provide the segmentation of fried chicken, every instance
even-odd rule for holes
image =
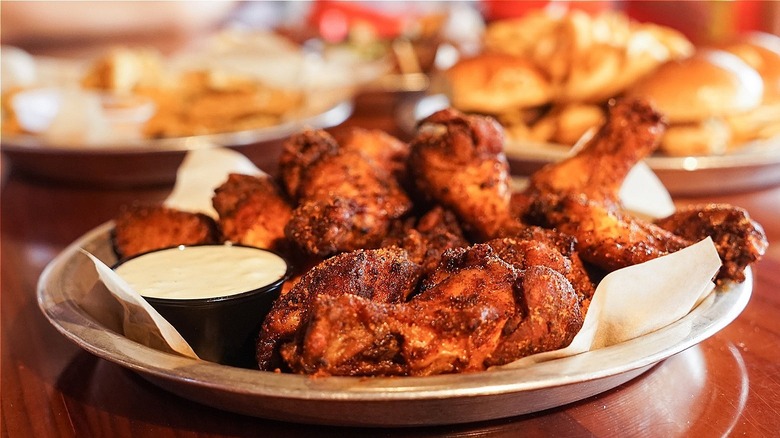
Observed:
[[[483,370],[490,366],[504,364],[530,354],[564,347],[570,343],[583,322],[577,297],[565,276],[545,266],[534,265],[519,269],[501,258],[489,244],[478,244],[468,248],[459,248],[446,251],[436,271],[422,280],[419,292],[406,302],[379,302],[356,296],[318,296],[314,301],[310,320],[302,338],[285,344],[281,354],[294,372],[322,375],[405,375],[418,376]],[[539,259],[549,260],[539,250]],[[514,242],[506,241],[506,248]]]
[[[567,194],[558,198],[554,207],[544,212],[545,219],[550,226],[563,233],[576,237],[578,253],[582,259],[609,272],[618,269],[640,263],[677,251],[690,245],[692,242],[649,222],[638,218],[612,204],[606,204],[594,201],[582,195]]]
[[[278,354],[278,347],[300,335],[311,314],[315,297],[322,295],[335,296],[347,294],[363,297],[375,302],[402,302],[414,289],[420,276],[420,266],[408,259],[406,252],[398,248],[392,247],[372,250],[359,250],[338,255],[326,260],[305,273],[290,291],[282,295],[274,304],[264,321],[257,342],[257,360],[260,370],[273,370],[281,366]]]
[[[443,253],[449,249],[468,246],[469,243],[464,236],[458,221],[454,213],[440,206],[436,206],[418,218],[412,217],[395,223],[382,243],[382,247],[395,246],[405,249],[409,254],[410,259],[421,265],[425,273],[433,271],[438,263]]]
[[[729,205],[719,204],[710,204],[702,206],[691,206],[684,208],[665,218],[656,220],[655,224],[662,228],[691,241],[698,241],[708,237],[712,238],[723,263],[717,277],[718,282],[726,280],[741,282],[745,280],[745,268],[762,257],[768,246],[767,238],[760,224],[751,219],[747,211],[741,208]]]
[[[583,259],[603,269],[610,271],[636,264],[677,251],[710,235],[713,239],[724,264],[717,278],[744,281],[744,268],[761,257],[767,246],[766,238],[760,226],[749,218],[744,210],[730,206],[691,207],[653,223],[637,218],[622,208],[618,194],[625,177],[635,164],[654,150],[664,130],[664,122],[648,103],[640,100],[622,100],[611,106],[606,124],[583,148],[574,155],[560,162],[546,166],[530,177],[529,190],[513,202],[513,212],[521,214],[531,222],[569,234],[576,238],[578,252]]]
[[[227,180],[215,190],[212,200],[213,205],[218,214],[218,221],[225,239],[235,243],[269,249],[284,250],[286,244],[284,230],[292,215],[292,207],[280,189],[272,178],[267,174],[257,175],[230,174]]]
[[[499,124],[493,119],[481,116],[465,115],[453,109],[446,109],[435,113],[420,122],[417,135],[412,141],[408,166],[410,175],[422,195],[427,201],[439,204],[455,212],[469,236],[480,242],[496,236],[498,230],[504,222],[512,218],[509,206],[510,194],[509,166],[503,151],[503,135]]]
[[[217,225],[214,220],[205,214],[182,211],[160,205],[133,204],[123,207],[116,219],[111,235],[113,248],[118,258],[122,259],[150,251],[181,245],[190,245],[220,243],[221,238]]]
[[[340,131],[333,136],[341,149],[360,151],[375,166],[382,169],[387,173],[394,176],[400,181],[405,180],[406,164],[410,151],[409,144],[381,130],[352,127],[344,131]]]
[[[576,241],[572,237],[553,230],[548,230],[537,227],[527,227],[514,237],[500,238],[486,242],[496,253],[498,257],[520,270],[526,270],[533,266],[544,266],[553,270],[565,277],[570,284],[578,298],[581,314],[585,316],[595,289],[595,285],[574,248]]]
[[[628,173],[638,162],[652,153],[657,147],[666,125],[661,116],[646,102],[639,100],[620,100],[609,107],[608,120],[586,144],[573,155],[557,163],[543,167],[530,177],[530,189],[537,193],[573,193],[580,194],[595,202],[618,202],[618,195],[620,188]]]
[[[386,235],[393,221],[405,215],[412,207],[411,201],[393,177],[382,169],[377,167],[358,150],[341,148],[327,132],[310,130],[294,136],[286,142],[280,160],[281,175],[290,196],[298,202],[285,229],[286,236],[309,254],[323,257],[345,251],[378,247]]]
[[[645,102],[638,100],[623,100],[611,105],[607,122],[577,153],[560,162],[548,165],[531,176],[526,195],[531,198],[523,214],[526,220],[576,237],[576,249],[582,259],[608,271],[614,270],[649,260],[684,248],[692,242],[632,215],[622,208],[618,194],[625,177],[636,163],[654,150],[664,130],[662,118]]]

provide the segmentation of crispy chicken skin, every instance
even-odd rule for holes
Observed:
[[[654,110],[648,103],[640,100],[621,100],[610,106],[607,123],[579,150],[573,155],[555,164],[546,166],[534,173],[530,179],[530,188],[537,193],[574,193],[581,194],[594,202],[618,202],[618,195],[620,188],[628,173],[637,163],[655,150],[666,127],[661,115]]]
[[[408,164],[408,170],[420,193],[430,201],[437,203],[455,212],[467,233],[475,240],[483,241],[495,236],[499,227],[512,216],[509,207],[510,193],[508,163],[503,153],[503,135],[499,124],[493,119],[481,116],[465,115],[453,109],[446,109],[435,113],[420,122],[417,135],[411,142],[411,151]]]
[[[522,280],[523,299],[518,302],[516,311],[503,327],[501,338],[496,348],[485,363],[486,366],[503,365],[529,355],[563,348],[569,345],[581,328],[585,318],[578,305],[578,297],[568,280],[558,272],[543,265],[534,265],[525,271]]]
[[[456,216],[450,211],[440,206],[436,206],[418,218],[413,217],[396,222],[383,242],[382,247],[395,246],[405,249],[409,254],[410,259],[421,265],[426,273],[434,270],[444,252],[449,249],[468,246],[469,242],[465,238]]]
[[[394,176],[400,181],[405,180],[406,164],[410,151],[409,144],[379,129],[367,129],[351,127],[343,131],[339,131],[333,136],[341,149],[359,151],[377,167],[383,169],[386,173]]]
[[[582,259],[607,271],[611,271],[647,261],[679,250],[694,243],[688,240],[651,223],[638,218],[612,204],[606,204],[593,201],[581,195],[566,195],[560,197],[553,208],[545,212],[545,218],[551,226],[563,233],[576,237],[578,253]]]
[[[414,290],[420,275],[420,266],[408,259],[406,252],[400,248],[391,247],[371,250],[359,250],[338,255],[324,261],[305,273],[292,289],[277,300],[264,320],[257,343],[257,359],[260,370],[273,370],[282,366],[278,356],[278,347],[283,343],[293,340],[308,320],[315,297],[322,295],[335,296],[347,294],[363,297],[376,302],[401,302]]]
[[[618,195],[620,188],[631,167],[655,149],[659,138],[664,133],[664,122],[648,103],[638,100],[621,100],[611,106],[608,119],[599,131],[574,155],[557,163],[546,166],[531,176],[526,195],[533,200],[525,205],[524,220],[576,237],[576,249],[582,259],[605,270],[610,271],[646,261],[684,248],[692,242],[630,214],[622,209]],[[515,203],[513,211],[518,211]]]
[[[504,364],[531,353],[560,348],[568,344],[581,326],[582,319],[576,294],[564,276],[545,266],[537,265],[521,270],[499,257],[490,245],[480,244],[467,248],[457,248],[446,252],[436,272],[422,280],[419,292],[406,302],[377,302],[355,296],[317,296],[303,339],[282,346],[282,355],[294,372],[322,375],[407,375],[416,376],[485,370],[488,366]]]
[[[214,207],[218,214],[218,221],[225,239],[235,243],[269,249],[284,250],[285,246],[285,239],[284,228],[291,218],[292,212],[292,207],[273,179],[268,174],[256,175],[230,174],[225,182],[216,189],[212,201]]]
[[[578,299],[582,316],[586,313],[596,287],[574,249],[575,240],[569,236],[557,232],[536,227],[529,227],[515,237],[500,238],[486,242],[496,253],[498,257],[520,270],[525,270],[533,266],[544,266],[557,272],[567,279]]]
[[[760,259],[766,251],[768,244],[767,238],[760,224],[751,219],[747,211],[741,208],[729,205],[719,204],[711,204],[702,206],[691,206],[684,208],[665,218],[656,220],[655,224],[665,229],[691,241],[698,241],[711,236],[723,263],[716,279],[720,282],[727,280],[741,282],[745,280],[745,268]]]
[[[220,235],[217,225],[212,218],[204,214],[181,211],[160,205],[131,204],[122,208],[119,214],[115,219],[115,225],[112,231],[111,238],[114,250],[118,258],[123,259],[149,251],[181,245],[211,244],[220,242]]]
[[[309,130],[295,136],[286,142],[280,160],[281,175],[288,192],[298,203],[285,230],[286,236],[309,254],[325,257],[339,252],[365,248],[377,248],[387,234],[393,221],[405,215],[412,207],[412,203],[393,176],[377,167],[358,150],[342,149],[327,132]]]
[[[651,222],[640,219],[623,210],[618,197],[619,190],[628,172],[636,163],[654,150],[664,130],[664,122],[645,101],[637,100],[621,100],[611,105],[607,121],[598,133],[576,154],[558,163],[549,165],[531,176],[529,189],[513,202],[513,213],[522,215],[528,221],[572,235],[576,238],[578,252],[582,259],[607,271],[611,271],[642,262],[677,251],[711,235],[724,264],[718,275],[719,280],[745,281],[744,270],[747,265],[758,260],[767,248],[766,238],[760,226],[749,218],[743,209],[722,205],[689,207],[664,219]]]

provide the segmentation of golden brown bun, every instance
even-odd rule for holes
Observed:
[[[764,102],[775,102],[780,101],[780,36],[759,32],[754,32],[743,36],[739,41],[725,45],[723,49],[735,54],[752,67],[761,75],[764,81]]]
[[[498,114],[512,109],[532,107],[548,103],[551,97],[550,84],[531,61],[510,55],[491,53],[484,53],[471,58],[462,60],[448,70],[446,76],[449,86],[450,101],[454,107],[462,111]]]
[[[755,70],[735,55],[721,50],[703,50],[684,60],[667,62],[651,74],[645,77],[629,90],[629,95],[648,99],[664,115],[670,123],[683,123],[699,121],[711,117],[719,117],[751,110],[761,103],[763,91],[763,79]]]

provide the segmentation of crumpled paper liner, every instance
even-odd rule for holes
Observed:
[[[618,343],[641,336],[671,324],[686,315],[714,290],[713,278],[722,264],[711,238],[707,238],[678,252],[610,273],[599,283],[590,305],[583,327],[569,347],[526,357],[499,368],[517,368],[552,359],[569,356]],[[165,204],[169,207],[216,216],[211,200],[214,189],[226,180],[229,173],[263,174],[245,156],[233,150],[213,147],[189,151],[177,174],[176,184]],[[187,343],[145,300],[112,270],[95,257],[90,256],[95,264],[101,279],[115,298],[122,304],[125,336],[145,345],[166,351],[172,350],[189,357],[196,357]],[[648,167],[641,163],[631,172],[621,191],[621,197],[628,208],[644,217],[662,217],[674,212],[674,206],[668,193],[658,179]]]
[[[87,252],[83,251],[94,263],[100,279],[122,307],[122,327],[123,333],[126,337],[149,347],[168,352],[175,352],[191,358],[198,359],[197,355],[173,326],[166,320],[139,294],[121,277],[96,257]],[[94,289],[92,293],[98,293]]]

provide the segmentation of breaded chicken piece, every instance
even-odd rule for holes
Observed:
[[[765,233],[761,225],[751,219],[747,211],[739,207],[722,204],[709,204],[701,206],[696,205],[686,207],[665,218],[656,220],[655,224],[662,228],[691,241],[695,242],[708,237],[712,238],[723,263],[717,277],[717,281],[731,280],[737,282],[745,281],[745,268],[760,259],[768,248],[768,241]]]
[[[513,237],[494,239],[486,242],[496,253],[498,257],[520,270],[524,270],[534,266],[544,266],[557,272],[567,279],[578,298],[581,314],[585,316],[595,289],[595,283],[593,282],[574,248],[576,241],[571,237],[555,231],[534,227],[528,227]]]
[[[393,221],[405,215],[412,207],[411,201],[394,178],[382,169],[377,167],[358,150],[341,149],[328,132],[308,130],[292,137],[286,142],[280,160],[281,177],[290,196],[298,203],[285,230],[286,236],[308,254],[325,257],[339,252],[378,247],[388,232]]]
[[[221,239],[217,225],[212,218],[204,214],[181,211],[160,205],[131,204],[122,208],[119,214],[115,219],[115,224],[111,236],[114,250],[118,257],[122,259],[150,251],[180,245],[190,245],[219,243]]]
[[[640,263],[675,252],[688,246],[693,242],[649,222],[636,217],[612,204],[594,201],[582,195],[571,194],[558,197],[554,206],[544,211],[544,216],[549,226],[576,238],[578,253],[582,259],[608,272]]]
[[[413,217],[402,221],[397,221],[383,242],[381,246],[396,246],[405,249],[409,254],[410,259],[423,266],[423,272],[432,272],[438,264],[443,253],[449,249],[468,246],[469,243],[464,236],[457,218],[454,213],[439,206],[436,206],[418,218]]]
[[[406,164],[410,151],[409,144],[379,129],[368,129],[352,127],[333,135],[342,150],[352,150],[359,151],[377,167],[394,176],[400,181],[405,180]]]
[[[508,162],[503,153],[503,135],[500,125],[493,119],[481,116],[465,115],[453,109],[446,109],[437,112],[420,122],[417,134],[411,143],[411,153],[409,159],[409,173],[421,195],[428,200],[439,204],[455,212],[469,235],[473,240],[482,241],[494,237],[505,222],[512,219],[509,203],[511,194]]]
[[[313,301],[312,314],[302,339],[286,343],[281,347],[281,354],[294,372],[321,375],[391,375],[422,376],[438,374],[480,371],[492,365],[500,365],[530,354],[564,347],[570,343],[583,322],[577,297],[564,276],[545,266],[535,265],[521,271],[500,258],[489,245],[481,244],[447,251],[436,271],[422,281],[419,292],[406,302],[378,302],[358,296],[319,296]]]
[[[557,163],[549,164],[531,176],[526,194],[532,201],[513,203],[513,213],[518,214],[518,206],[524,204],[525,211],[520,213],[527,221],[560,231],[576,238],[578,252],[582,259],[609,272],[671,253],[690,245],[690,241],[634,216],[623,209],[619,199],[619,190],[630,169],[656,148],[665,126],[661,116],[646,102],[639,100],[621,100],[610,107],[608,120],[589,142],[574,155]]]
[[[350,294],[366,298],[376,302],[402,302],[414,290],[420,275],[420,266],[409,260],[406,251],[392,247],[372,250],[360,250],[338,255],[324,261],[305,273],[289,292],[281,296],[274,304],[264,321],[257,342],[257,360],[260,370],[273,370],[281,366],[278,349],[281,344],[290,341],[301,335],[310,317],[315,297],[322,295],[335,296]]]
[[[559,162],[544,167],[531,175],[529,186],[532,191],[542,193],[580,193],[595,202],[618,202],[619,191],[629,171],[640,161],[655,151],[666,127],[661,115],[654,110],[647,102],[639,100],[621,100],[610,106],[607,121],[587,143],[573,155]]]
[[[274,180],[267,174],[256,175],[230,174],[227,180],[215,190],[212,200],[213,205],[218,214],[218,221],[225,239],[239,244],[277,250],[284,250],[286,244],[284,228],[292,216],[292,207]]]

